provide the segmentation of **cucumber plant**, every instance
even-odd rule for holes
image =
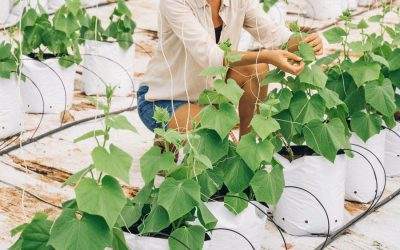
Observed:
[[[110,131],[115,130],[124,130],[137,133],[136,129],[130,124],[126,117],[119,115],[111,115],[110,110],[113,88],[107,87],[106,103],[90,99],[94,105],[103,110],[105,116],[104,129],[91,131],[75,139],[75,143],[93,138],[97,145],[91,152],[93,162],[87,167],[70,177],[62,186],[74,184],[76,198],[62,203],[62,213],[53,221],[49,220],[45,214],[39,212],[30,223],[21,225],[12,231],[13,235],[21,233],[19,239],[10,249],[83,249],[104,250],[107,246],[116,249],[127,249],[122,229],[127,224],[122,218],[131,201],[127,199],[121,186],[120,180],[129,184],[129,174],[132,164],[132,159],[129,154],[110,142]]]
[[[4,42],[0,42],[0,78],[10,79],[12,73],[16,73],[18,71],[19,65],[19,57],[15,54],[15,50],[12,48],[12,44]]]
[[[342,44],[344,53],[344,59],[339,61],[336,65],[328,68],[327,72],[329,79],[327,84],[327,88],[337,93],[342,101],[346,103],[348,107],[347,111],[343,110],[335,115],[349,120],[351,130],[359,136],[362,140],[366,141],[372,136],[380,133],[384,121],[386,125],[391,128],[395,125],[394,114],[399,108],[396,98],[399,99],[398,95],[395,95],[395,88],[398,87],[400,67],[400,48],[398,48],[398,34],[390,27],[383,24],[382,20],[388,11],[387,7],[383,6],[383,15],[372,16],[368,22],[379,22],[381,26],[381,33],[369,34],[365,32],[369,25],[367,21],[363,20],[357,23],[353,23],[349,12],[345,12],[342,17],[345,22],[345,28],[335,27],[325,32],[324,35],[330,44]],[[361,32],[361,40],[349,42],[347,38],[352,31]],[[361,55],[358,59],[352,61],[350,53]],[[387,32],[391,38],[390,43],[384,36]]]
[[[42,61],[49,57],[57,57],[61,66],[68,67],[76,63],[81,63],[81,57],[78,45],[80,22],[82,15],[82,11],[79,0],[68,0],[64,6],[57,10],[52,18],[46,13],[38,13],[32,8],[25,8],[20,23],[17,25],[21,28],[22,38],[21,48],[22,54],[33,57],[38,60]]]
[[[80,40],[83,44],[85,40],[89,40],[104,41],[110,42],[115,41],[119,44],[121,48],[126,49],[130,48],[133,44],[133,36],[136,26],[136,24],[132,18],[132,14],[126,4],[124,0],[118,0],[117,4],[113,12],[109,18],[110,22],[107,28],[104,29],[99,19],[95,16],[90,17],[86,12],[86,18],[87,22],[82,27],[80,30]]]

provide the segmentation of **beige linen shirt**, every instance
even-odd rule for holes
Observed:
[[[211,8],[206,0],[160,0],[158,21],[159,29],[158,33],[159,43],[155,56],[150,60],[141,85],[149,85],[149,90],[145,97],[147,101],[166,100],[188,100],[193,103],[198,100],[199,96],[204,89],[212,87],[212,80],[198,75],[205,68],[211,66],[223,66],[224,53],[216,43],[214,26],[212,21]],[[275,48],[288,41],[291,32],[284,26],[279,26],[267,16],[260,6],[259,0],[221,0],[222,4],[219,13],[223,23],[223,27],[220,42],[230,39],[232,44],[232,49],[237,50],[242,29],[243,27],[267,49]]]

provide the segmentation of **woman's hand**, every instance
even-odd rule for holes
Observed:
[[[301,42],[310,44],[313,48],[314,51],[316,55],[321,55],[323,52],[323,43],[321,38],[317,33],[313,33],[311,34],[300,40],[300,39],[293,38],[289,39],[288,44],[288,50],[291,52],[297,51],[298,49],[298,44]]]
[[[299,74],[303,71],[305,64],[302,58],[290,52],[283,50],[269,50],[271,51],[266,51],[267,55],[267,60],[266,60],[268,63],[273,65],[285,72],[295,75]]]

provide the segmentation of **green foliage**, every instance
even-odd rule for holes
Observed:
[[[200,226],[190,226],[188,227],[182,227],[175,230],[168,239],[168,241],[170,249],[179,250],[186,250],[188,246],[191,250],[199,250],[203,249],[204,240],[205,236],[205,229]],[[180,242],[176,241],[177,238]]]
[[[19,61],[19,57],[15,55],[15,51],[13,49],[11,43],[1,42],[0,45],[0,78],[10,79],[12,73],[17,72],[18,70]]]
[[[124,0],[118,0],[117,4],[112,14],[109,18],[110,22],[107,28],[104,29],[99,19],[95,16],[91,17],[86,14],[82,17],[85,21],[80,30],[80,37],[82,43],[86,40],[109,41],[114,41],[118,42],[119,46],[124,49],[130,48],[134,44],[133,38],[133,34],[137,24],[133,21],[131,12],[127,6]]]

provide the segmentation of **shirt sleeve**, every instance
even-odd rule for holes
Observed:
[[[275,49],[288,41],[291,35],[290,30],[284,25],[278,25],[275,21],[268,17],[260,5],[259,0],[248,0],[248,3],[245,15],[244,28],[257,40],[267,49]]]
[[[223,66],[224,60],[224,52],[216,43],[194,15],[187,1],[183,0],[160,0],[160,10],[171,29],[182,42],[190,55],[192,55],[195,59],[202,67],[219,66]]]

